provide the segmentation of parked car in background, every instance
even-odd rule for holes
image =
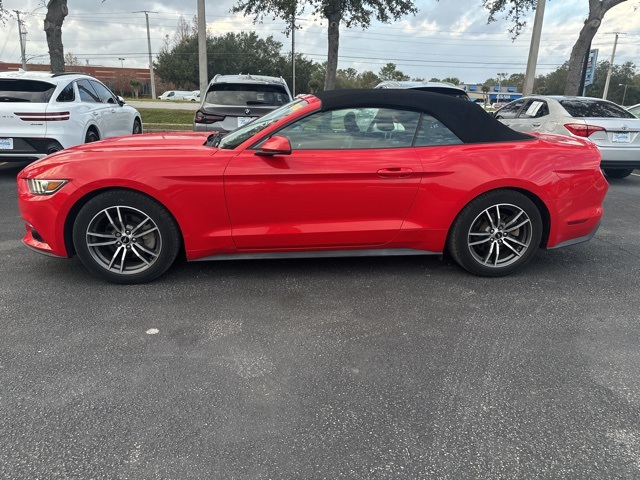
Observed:
[[[122,137],[63,151],[24,169],[18,176],[18,205],[26,230],[23,242],[37,251],[60,257],[77,256],[92,273],[115,283],[139,283],[155,279],[169,268],[180,252],[190,260],[283,258],[378,255],[439,255],[446,250],[466,270],[480,276],[502,276],[518,270],[533,258],[538,248],[558,248],[589,240],[598,229],[608,185],[600,169],[600,153],[594,144],[584,139],[553,135],[532,136],[511,130],[473,103],[443,95],[417,91],[361,89],[329,91],[305,95],[227,134],[200,132],[149,134],[139,138]]]
[[[185,96],[184,100],[195,101],[199,102],[201,99],[199,90],[193,90],[189,95]]]
[[[451,83],[445,82],[435,82],[401,81],[383,81],[374,88],[379,89],[410,89],[434,93],[438,93],[447,95],[466,100],[471,100],[466,92],[466,91]]]
[[[291,94],[285,80],[281,77],[248,75],[216,75],[209,84],[205,95],[199,108],[195,113],[193,127],[195,131],[211,131],[228,132],[244,125],[249,122],[266,114],[292,100]]]
[[[193,93],[190,91],[185,91],[169,90],[171,91],[166,91],[157,98],[160,100],[185,100],[186,97]]]
[[[627,107],[627,109],[628,111],[638,118],[640,118],[640,104],[638,104],[633,106]]]
[[[0,161],[31,161],[72,146],[115,136],[142,133],[142,121],[139,112],[111,92],[103,83],[88,75],[73,73],[19,72],[0,72]]]
[[[602,155],[602,169],[610,178],[623,178],[631,174],[635,168],[640,168],[640,119],[635,117],[628,111],[613,102],[596,98],[563,96],[530,96],[513,101],[494,113],[497,119],[517,131],[553,133],[588,139],[598,146]]]

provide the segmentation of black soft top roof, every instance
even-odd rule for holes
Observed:
[[[321,100],[322,105],[321,110],[331,110],[343,108],[393,108],[423,112],[432,116],[440,121],[465,143],[480,143],[530,140],[536,137],[515,131],[498,121],[481,107],[473,102],[456,98],[441,94],[409,89],[345,89],[319,92],[314,95]]]

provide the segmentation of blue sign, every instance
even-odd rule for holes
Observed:
[[[584,83],[585,87],[594,84],[595,78],[595,74],[597,63],[598,49],[591,49],[587,61],[587,66],[585,76],[585,81]]]

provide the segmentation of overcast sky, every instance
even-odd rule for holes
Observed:
[[[374,24],[368,29],[340,27],[339,69],[352,67],[360,72],[370,70],[376,73],[388,62],[396,63],[398,69],[411,77],[432,78],[456,77],[467,83],[480,83],[500,72],[509,74],[525,72],[534,14],[529,12],[527,29],[512,43],[508,30],[511,24],[502,18],[487,26],[487,12],[478,0],[417,0],[418,13],[391,24]],[[146,10],[154,13],[149,14],[152,52],[155,58],[166,36],[173,37],[181,15],[189,22],[196,15],[197,1],[173,0],[153,1],[123,0],[68,0],[69,14],[63,25],[63,42],[66,53],[72,52],[83,64],[111,66],[148,67],[145,14],[136,11]],[[588,11],[588,0],[557,0],[546,4],[537,74],[549,73],[568,59]],[[593,43],[593,48],[599,48],[599,60],[609,60],[612,52],[615,32],[621,33],[616,52],[615,64],[631,61],[640,67],[640,0],[629,0],[609,11]],[[282,53],[291,51],[291,39],[283,36],[284,22],[277,19],[254,25],[251,18],[229,12],[235,0],[218,0],[206,2],[207,29],[210,35],[253,30],[263,37],[270,35],[284,44]],[[28,33],[26,52],[29,62],[48,63],[48,53],[43,26],[46,11],[43,0],[4,0],[5,9],[22,11]],[[312,18],[308,11],[298,20],[302,28],[296,32],[296,51],[317,62],[326,60],[327,43],[325,22]],[[9,18],[0,34],[0,62],[21,62],[17,21]]]

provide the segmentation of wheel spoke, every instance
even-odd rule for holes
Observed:
[[[496,227],[495,223],[494,223],[493,219],[490,214],[489,209],[485,210],[486,215],[488,218],[492,229],[495,229]]]
[[[138,252],[139,245],[133,245],[131,249],[131,250],[138,258],[144,262],[147,266],[150,265],[150,261],[149,263],[142,255],[141,256]],[[141,250],[143,249],[141,248],[140,248]],[[150,253],[148,252],[147,252],[145,253]]]
[[[126,248],[122,248],[122,256],[120,266],[120,273],[123,273],[124,270],[126,253],[127,253]]]
[[[126,248],[123,246],[119,246],[113,254],[113,255],[110,262],[109,261],[108,269],[110,270],[113,266],[115,261],[119,254],[120,250],[124,250]]]
[[[469,246],[473,246],[485,243],[492,241],[492,239],[491,238],[487,238],[479,241],[469,243]]]
[[[101,238],[109,238],[116,239],[117,237],[113,234],[109,234],[93,232],[87,232],[87,235]]]
[[[504,227],[505,229],[509,228],[512,224],[516,222],[517,220],[524,212],[521,210],[518,214],[513,217]]]
[[[126,228],[125,224],[123,220],[121,212],[121,208],[118,206],[116,209],[118,216],[119,221],[121,226],[122,231],[124,231]]]
[[[159,229],[156,227],[154,227],[150,229],[140,233],[138,236],[139,237],[143,237],[147,235],[152,232],[156,231]]]
[[[509,229],[507,229],[504,231],[511,232],[515,230],[516,230],[530,222],[530,221],[528,218],[516,226]]]
[[[132,235],[136,233],[138,229],[142,227],[150,218],[149,216],[146,216],[144,220],[137,225],[137,226],[132,229],[131,233]]]
[[[504,243],[504,245],[510,249],[513,253],[519,257],[521,256],[521,253],[519,252],[514,248],[505,240]]]
[[[528,247],[528,244],[521,242],[517,239],[512,237],[508,237],[504,239],[506,243],[506,241],[507,241],[515,243],[523,247]]]
[[[500,225],[501,216],[500,215],[500,205],[496,205],[496,211],[497,215],[496,220],[496,225]]]
[[[493,252],[495,243],[492,243],[486,257],[484,258],[483,263],[487,264]]]
[[[120,227],[118,227],[112,218],[107,209],[105,209],[104,212],[106,217],[108,218],[109,222],[116,231],[121,231]]]
[[[116,244],[118,240],[116,239],[113,240],[104,242],[90,243],[88,243],[87,246],[92,247],[105,246],[110,245],[114,245]]]
[[[495,256],[494,266],[497,266],[499,258],[500,252],[500,246],[497,242],[495,245],[495,247],[496,251]]]

